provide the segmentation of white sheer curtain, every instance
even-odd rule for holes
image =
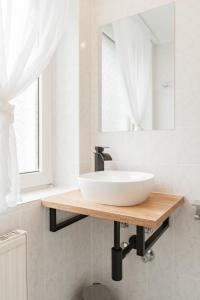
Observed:
[[[0,212],[4,211],[8,206],[13,206],[17,203],[19,195],[19,178],[18,174],[15,141],[15,136],[13,128],[13,114],[14,108],[10,101],[19,94],[37,78],[48,64],[65,29],[68,9],[68,0],[0,0],[0,95]]]
[[[148,31],[141,22],[138,17],[131,17],[122,19],[113,23],[114,38],[116,43],[116,52],[118,59],[119,65],[125,86],[130,109],[130,118],[135,130],[141,130],[146,108],[148,102],[152,100],[152,80],[151,76],[152,72],[152,44],[149,32]]]

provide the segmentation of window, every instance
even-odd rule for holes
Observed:
[[[14,125],[16,136],[17,151],[19,168],[22,189],[31,188],[38,186],[41,186],[52,183],[52,172],[51,167],[52,163],[51,126],[51,74],[48,69],[41,78],[36,80],[21,94],[12,101],[15,106],[15,118]]]
[[[127,103],[127,97],[126,92],[122,78],[120,72],[116,52],[115,41],[105,33],[103,31],[102,38],[102,105],[101,131],[114,131],[129,130],[129,117]]]
[[[24,173],[39,172],[39,110],[39,78],[28,88],[19,96],[13,100],[13,104],[17,104],[15,108],[15,120],[14,124],[16,135],[17,153],[18,157],[19,171],[20,173]]]

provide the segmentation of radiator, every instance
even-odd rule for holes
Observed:
[[[4,235],[0,235],[0,300],[28,300],[27,293],[27,241],[26,232],[21,230],[15,230]]]

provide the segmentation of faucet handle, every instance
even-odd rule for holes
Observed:
[[[95,151],[98,152],[102,153],[104,150],[104,149],[111,148],[106,146],[105,147],[99,146],[95,146]]]

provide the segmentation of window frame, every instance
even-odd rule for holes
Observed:
[[[24,173],[20,174],[21,191],[24,191],[47,185],[52,184],[53,180],[52,165],[52,161],[53,157],[52,152],[52,111],[53,99],[52,95],[53,87],[53,77],[52,79],[53,73],[52,66],[51,63],[39,78],[39,86],[38,84],[39,89],[38,93],[39,111],[38,119],[39,125],[39,145],[38,149],[39,161],[39,171]]]

